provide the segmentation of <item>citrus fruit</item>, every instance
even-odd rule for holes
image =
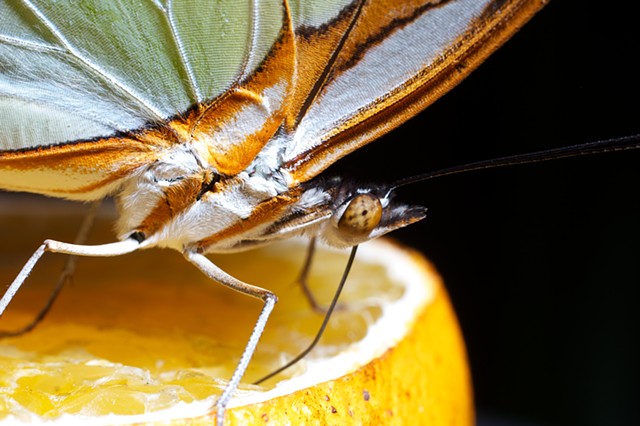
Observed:
[[[149,250],[115,258],[81,258],[72,282],[62,292],[49,315],[35,329],[23,335],[0,339],[0,423],[95,424],[212,424],[212,406],[232,372],[261,307],[261,302],[232,292],[207,279],[173,250]],[[280,298],[241,386],[231,402],[225,420],[227,424],[395,424],[468,425],[474,423],[471,386],[463,341],[445,290],[433,267],[417,253],[383,240],[361,246],[338,308],[319,346],[299,364],[258,386],[250,384],[291,359],[312,340],[323,317],[311,309],[296,281],[304,258],[305,244],[295,241],[238,254],[211,257],[219,266],[241,279],[273,290]],[[0,247],[0,280],[7,285],[44,237],[73,241],[74,210],[25,207],[14,201],[0,216],[0,230],[5,237]],[[0,329],[15,329],[29,322],[46,300],[66,257],[48,253],[18,294],[0,322]],[[319,300],[328,303],[339,281],[348,253],[319,247],[308,282]],[[104,213],[91,235],[92,243],[109,242],[109,213]]]

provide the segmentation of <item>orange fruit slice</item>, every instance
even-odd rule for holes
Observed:
[[[233,370],[261,306],[259,302],[225,289],[210,281],[173,251],[150,250],[116,258],[81,259],[72,284],[65,288],[45,321],[26,335],[0,339],[0,421],[57,424],[160,424],[203,425],[212,423],[211,407]],[[395,424],[470,425],[474,422],[471,386],[463,340],[445,290],[434,268],[418,254],[382,240],[362,245],[344,291],[341,310],[336,311],[321,343],[302,363],[259,386],[243,384],[227,409],[226,424]],[[243,382],[252,383],[296,355],[310,342],[323,318],[309,307],[295,281],[306,249],[297,241],[234,255],[213,256],[215,263],[241,279],[273,290],[280,298]],[[9,236],[1,246],[0,280],[7,285],[43,237],[73,240],[68,217],[46,209],[46,215],[0,216],[0,231]],[[14,329],[28,322],[43,304],[59,272],[65,256],[48,254],[21,290],[0,322],[0,329]],[[348,253],[319,248],[309,283],[320,300],[328,303],[341,276]],[[97,242],[109,241],[105,220],[96,227]]]

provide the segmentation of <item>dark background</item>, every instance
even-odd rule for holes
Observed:
[[[427,220],[395,233],[395,237],[422,251],[434,262],[444,278],[465,335],[473,377],[479,425],[640,425],[639,321],[640,249],[639,150],[478,172],[443,178],[403,189],[398,195],[405,202],[426,205],[429,209]],[[398,130],[342,160],[335,169],[360,178],[388,180],[479,160],[625,135],[640,133],[638,66],[640,23],[631,2],[607,2],[554,0],[519,33],[454,90]]]
[[[430,207],[426,221],[394,234],[397,238],[421,250],[435,263],[445,280],[459,317],[468,348],[480,425],[640,425],[640,380],[639,367],[640,203],[638,195],[640,152],[629,151],[472,173],[440,179],[405,189],[399,195],[402,200]],[[640,133],[638,66],[640,27],[632,2],[601,2],[554,0],[498,52],[449,94],[393,133],[343,160],[337,167],[366,178],[391,179],[483,159],[620,136]]]

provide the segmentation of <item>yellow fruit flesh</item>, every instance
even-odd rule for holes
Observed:
[[[82,259],[72,284],[65,289],[45,322],[27,335],[0,340],[0,419],[15,416],[28,418],[30,412],[51,420],[65,413],[93,417],[108,414],[140,414],[166,409],[182,402],[188,403],[218,395],[233,370],[261,306],[261,302],[229,291],[208,280],[174,251],[152,250],[116,258]],[[441,419],[432,424],[472,424],[471,393],[463,343],[442,285],[436,282],[434,301],[419,316],[405,339],[380,357],[350,375],[257,404],[231,409],[226,419],[235,424],[274,422],[318,422],[393,423],[412,418]],[[311,310],[295,282],[305,250],[298,245],[273,250],[269,248],[249,253],[214,257],[217,264],[240,279],[272,289],[280,298],[243,383],[252,383],[301,350],[312,338],[322,318]],[[338,311],[314,356],[331,358],[368,333],[368,326],[381,316],[380,297],[388,302],[400,299],[405,289],[387,278],[384,267],[361,261],[355,265],[342,300],[344,309]],[[45,301],[65,256],[48,254],[0,322],[1,329],[13,329],[28,321]],[[321,252],[315,260],[311,286],[322,301],[329,301],[347,259],[343,253]],[[3,263],[0,278],[7,284],[30,253],[21,247],[13,247],[1,246]],[[260,387],[243,385],[236,400],[266,391],[282,379],[305,372],[304,362]],[[65,217],[38,217],[38,232],[67,227]],[[28,237],[34,247],[38,237],[16,232],[11,238],[23,245]],[[417,257],[414,261],[424,270],[425,281],[432,279],[433,271]],[[190,419],[191,424],[210,424],[210,415]],[[98,226],[98,241],[108,241],[106,226]],[[3,218],[4,229],[25,229],[10,222],[15,219]],[[69,234],[55,238],[71,240]],[[199,414],[188,408],[182,413]]]

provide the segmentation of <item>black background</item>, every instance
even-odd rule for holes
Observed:
[[[638,195],[640,152],[628,151],[471,173],[435,180],[400,191],[400,199],[429,207],[428,219],[393,235],[425,253],[442,273],[466,336],[480,424],[619,425],[640,425],[639,322],[640,248],[640,203]],[[554,1],[459,86],[399,129],[343,160],[334,168],[362,178],[391,179],[483,159],[639,133],[638,106],[640,91],[637,62],[640,28],[631,2]]]
[[[395,233],[395,237],[425,253],[443,275],[467,342],[480,425],[640,425],[640,376],[639,371],[640,203],[638,195],[640,151],[629,151],[445,177],[404,189],[397,196],[405,201],[429,207],[427,220]],[[357,177],[384,181],[484,159],[607,138],[640,133],[638,66],[640,27],[632,2],[606,2],[554,0],[465,81],[432,106],[394,132],[340,161],[332,171]]]

